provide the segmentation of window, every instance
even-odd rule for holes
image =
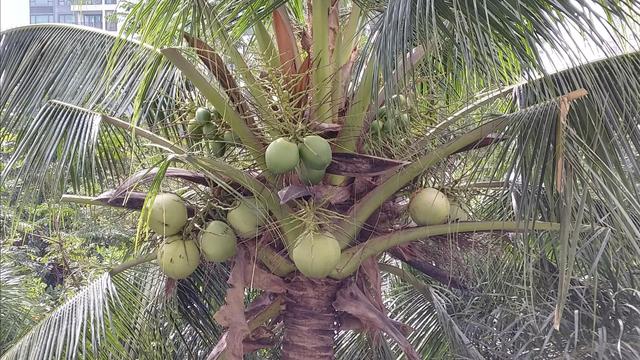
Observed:
[[[105,0],[105,2],[103,3],[108,4],[117,4],[118,0]]]
[[[83,17],[83,25],[102,29],[102,15],[100,14],[84,14]]]
[[[59,15],[58,16],[58,21],[59,23],[74,24],[76,23],[76,20],[75,15],[71,14],[61,14]]]
[[[53,22],[53,15],[32,15],[30,20],[31,24],[51,23]]]
[[[33,6],[53,6],[53,0],[30,0],[30,5]]]
[[[58,0],[58,5],[63,6],[67,6],[71,4],[71,0]]]
[[[113,11],[105,11],[105,15],[106,29],[108,31],[117,31],[117,16],[115,12]]]

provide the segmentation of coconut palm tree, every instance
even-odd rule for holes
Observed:
[[[13,184],[20,203],[44,193],[49,200],[140,211],[138,233],[131,245],[131,259],[109,269],[15,343],[2,359],[78,357],[103,358],[280,358],[284,359],[445,358],[554,358],[558,356],[640,358],[639,219],[638,191],[640,62],[636,52],[613,56],[615,51],[633,45],[640,9],[633,1],[429,1],[210,1],[143,0],[132,4],[120,38],[68,25],[37,25],[9,30],[1,34],[0,138],[16,147],[2,174],[3,185]],[[585,65],[583,47],[571,40],[581,36],[608,57]],[[572,66],[551,76],[543,65],[546,52]]]

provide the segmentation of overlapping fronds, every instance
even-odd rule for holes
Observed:
[[[636,2],[630,1],[593,2],[588,0],[563,3],[545,0],[526,1],[462,1],[406,0],[382,2],[364,0],[359,2],[364,7],[377,12],[370,50],[377,54],[386,85],[393,90],[395,79],[392,73],[398,68],[397,61],[417,45],[422,45],[427,51],[425,65],[431,74],[440,73],[448,79],[443,83],[435,82],[429,84],[434,88],[447,87],[468,96],[486,86],[512,83],[522,75],[530,76],[544,72],[542,59],[546,55],[560,57],[570,65],[576,65],[585,61],[588,55],[586,47],[577,38],[584,38],[592,47],[610,55],[636,42],[633,29],[637,27],[640,10]],[[401,62],[399,67],[404,73],[408,64]],[[401,80],[408,80],[410,76],[403,76]]]
[[[103,189],[103,184],[113,184],[129,172],[130,161],[141,153],[139,147],[133,145],[137,142],[126,130],[103,123],[101,115],[93,111],[57,101],[48,101],[33,119],[21,122],[24,129],[16,148],[1,175],[1,180],[20,178],[23,182],[22,192],[28,195],[37,195],[33,191],[41,187],[47,178],[56,184],[58,195],[72,185],[76,190],[82,189],[89,194],[94,194]]]
[[[9,133],[20,134],[29,124],[28,119],[34,117],[47,100],[56,100],[94,110],[103,111],[118,117],[131,117],[135,114],[137,119],[151,120],[157,116],[158,107],[169,109],[178,88],[182,89],[184,85],[179,79],[179,74],[159,53],[136,42],[122,39],[93,29],[70,25],[48,25],[33,25],[7,30],[0,35],[1,53],[0,69],[3,92],[0,98],[0,136]]]

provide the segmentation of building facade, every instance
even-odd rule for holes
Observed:
[[[82,25],[96,28],[112,32],[118,32],[118,20],[116,15],[117,3],[118,0],[29,0],[30,4],[30,24],[49,23],[61,23]]]

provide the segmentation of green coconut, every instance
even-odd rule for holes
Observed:
[[[331,162],[332,157],[332,153],[330,145],[324,138],[316,135],[305,136],[302,144],[298,145],[300,152],[300,157],[306,166],[312,169],[319,170],[323,170],[327,168]]]
[[[222,221],[215,220],[210,222],[200,236],[200,250],[207,261],[218,262],[224,261],[234,256],[237,250],[237,238],[235,233],[232,228]]]
[[[265,152],[265,159],[267,167],[272,174],[282,174],[291,171],[298,165],[299,157],[298,147],[293,143],[283,138],[279,138],[270,143]]]
[[[298,176],[302,183],[306,185],[312,185],[319,184],[325,176],[325,170],[320,170],[312,169],[306,166],[302,163],[298,169]]]
[[[188,123],[187,129],[188,131],[189,136],[195,138],[200,136],[202,127],[202,124],[198,123],[195,119],[191,119]]]
[[[386,118],[387,113],[386,110],[386,106],[382,105],[378,110],[376,116],[378,119],[382,120],[385,118]]]
[[[405,127],[409,125],[410,123],[410,118],[408,114],[404,113],[402,113],[401,115],[400,113],[399,120],[400,124]]]
[[[314,278],[324,278],[330,274],[335,268],[340,258],[341,252],[340,246],[338,242],[332,234],[326,232],[320,233],[308,232],[300,236],[293,250],[291,256],[296,266],[301,273],[307,277]]]
[[[391,133],[395,131],[397,127],[397,121],[395,117],[391,116],[389,117],[388,117],[384,123],[383,130],[386,133]]]
[[[214,140],[216,138],[218,130],[216,125],[210,122],[208,122],[203,125],[202,126],[202,132],[204,139],[210,140]]]
[[[258,201],[254,198],[245,198],[238,203],[238,205],[227,213],[227,221],[231,227],[235,230],[236,234],[242,238],[251,238],[257,236],[260,226],[264,225],[266,220],[266,212]]]
[[[432,225],[445,223],[449,215],[450,207],[449,201],[445,194],[433,188],[424,188],[413,195],[409,205],[409,209],[410,215],[414,222],[419,225]]]
[[[166,237],[177,234],[183,228],[187,221],[187,209],[183,200],[177,195],[169,193],[163,193],[156,196],[150,210],[148,225],[152,230],[161,236]]]
[[[214,140],[209,140],[208,139],[207,144],[209,151],[212,155],[216,157],[220,157],[223,156],[226,148],[226,144],[223,139],[215,137]]]
[[[232,145],[236,145],[241,143],[240,138],[232,131],[228,130],[224,132],[223,138],[226,143]]]
[[[182,279],[186,278],[193,273],[198,266],[200,261],[200,254],[195,242],[190,240],[184,241],[180,236],[168,239],[170,241],[163,243],[158,250],[158,263],[164,274],[173,279]]]
[[[380,135],[384,128],[384,123],[380,120],[373,120],[370,126],[370,130],[372,134],[376,135]]]
[[[195,116],[196,121],[200,123],[201,124],[203,124],[211,122],[211,113],[209,109],[203,107],[199,107],[196,111]]]
[[[459,204],[455,203],[450,203],[449,218],[450,221],[468,221],[469,217],[467,213],[462,208]]]

